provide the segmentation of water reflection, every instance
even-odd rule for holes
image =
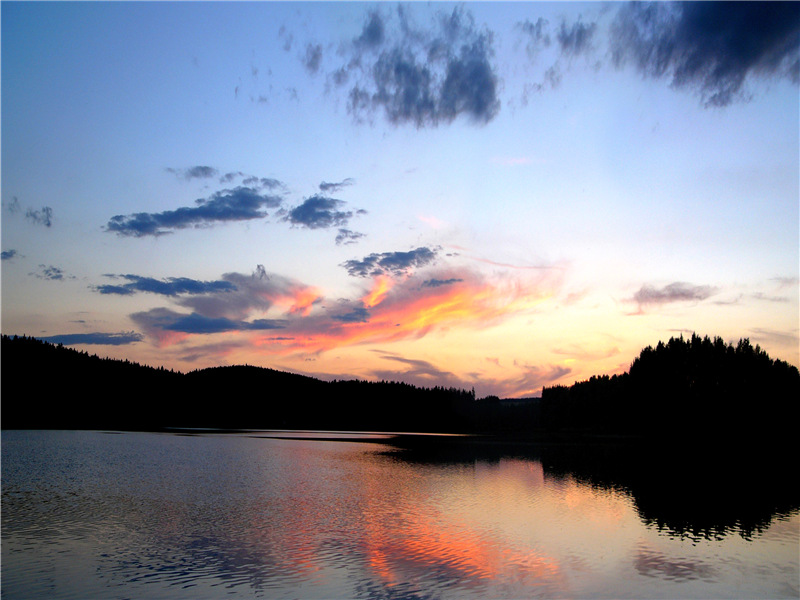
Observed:
[[[800,509],[800,493],[793,478],[795,457],[760,451],[756,448],[723,448],[702,446],[671,448],[624,444],[551,444],[511,443],[477,439],[432,444],[424,439],[396,439],[397,456],[412,463],[425,464],[498,464],[509,457],[541,464],[544,473],[551,479],[572,479],[595,488],[629,494],[642,521],[667,534],[694,540],[715,539],[734,533],[749,540],[778,520]]]
[[[797,597],[798,499],[750,470],[742,460],[722,472],[703,464],[695,477],[677,478],[688,472],[685,462],[646,462],[640,453],[624,459],[608,448],[584,449],[487,444],[463,439],[431,444],[429,438],[400,438],[394,444],[256,437],[249,435],[106,435],[90,432],[4,432],[2,484],[2,598],[136,597],[143,598],[293,597],[358,598],[715,597]],[[744,501],[708,514],[704,506],[728,495],[748,498]],[[728,483],[705,500],[677,502]],[[756,483],[764,496],[741,493]],[[652,473],[639,471],[649,463]]]

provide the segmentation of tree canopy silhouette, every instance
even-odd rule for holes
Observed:
[[[491,433],[546,436],[607,435],[712,440],[726,438],[742,443],[792,437],[796,431],[800,398],[800,372],[786,362],[771,359],[761,348],[742,338],[735,346],[719,338],[681,337],[643,349],[626,374],[596,376],[569,386],[545,387],[541,399],[502,400],[494,396],[476,400],[474,391],[446,387],[421,388],[406,383],[347,380],[326,382],[310,377],[253,366],[217,367],[182,373],[123,360],[106,359],[29,337],[2,335],[2,427],[147,430],[169,428],[375,430],[388,431]]]

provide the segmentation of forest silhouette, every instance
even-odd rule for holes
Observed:
[[[795,439],[800,399],[800,374],[795,366],[771,358],[760,348],[743,339],[733,346],[720,338],[680,337],[643,349],[625,374],[597,376],[570,386],[545,387],[540,398],[502,400],[496,397],[476,398],[474,391],[447,387],[422,388],[405,383],[350,380],[326,381],[272,369],[250,366],[215,367],[183,373],[122,360],[104,358],[26,336],[2,336],[2,412],[0,420],[3,429],[51,428],[70,429],[158,430],[182,428],[245,429],[307,429],[353,431],[388,431],[496,434],[519,438],[575,439],[583,437],[652,438],[688,441],[728,439],[741,445]]]

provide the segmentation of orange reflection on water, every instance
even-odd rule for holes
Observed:
[[[367,560],[375,575],[388,585],[430,574],[467,584],[484,580],[501,580],[511,576],[516,580],[552,581],[561,577],[561,570],[556,560],[546,557],[532,549],[516,547],[492,532],[471,528],[469,523],[454,522],[442,514],[432,515],[418,515],[395,530],[367,531],[366,546]]]

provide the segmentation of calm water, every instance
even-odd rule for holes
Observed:
[[[768,483],[778,478],[796,481],[796,470],[776,468],[765,479],[736,464],[681,478],[679,461],[654,464],[648,476],[638,477],[639,467],[621,468],[600,450],[545,450],[435,446],[413,451],[396,449],[379,436],[368,443],[314,439],[274,439],[262,434],[191,435],[134,433],[7,431],[2,434],[2,598],[114,598],[798,598],[800,519],[796,495],[788,497]],[[741,506],[732,499],[746,497]]]

